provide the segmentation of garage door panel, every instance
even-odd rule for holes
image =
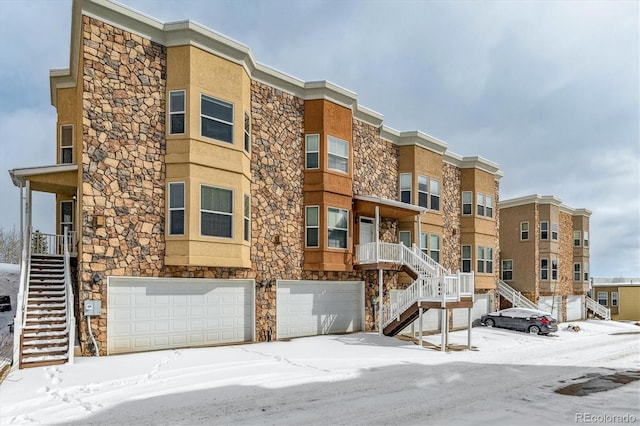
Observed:
[[[115,278],[110,276],[108,287],[107,332],[108,352],[115,353],[162,349],[177,347],[211,345],[222,343],[249,341],[253,339],[254,309],[253,280],[181,279]]]

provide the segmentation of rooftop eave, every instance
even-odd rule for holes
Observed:
[[[468,157],[464,157],[452,152],[447,151],[443,157],[443,161],[461,169],[468,169],[472,168],[481,170],[494,175],[495,179],[499,180],[504,177],[504,173],[499,168],[498,164],[478,156]]]
[[[447,144],[444,142],[428,134],[418,131],[406,131],[402,132],[387,126],[381,126],[380,134],[381,138],[385,139],[399,146],[407,146],[414,145],[422,147],[443,156],[447,149]]]
[[[56,173],[61,173],[78,170],[78,164],[57,164],[55,165],[30,167],[24,168],[18,168],[9,170],[10,176],[14,185],[18,187],[24,187],[26,182],[27,177],[45,174]]]

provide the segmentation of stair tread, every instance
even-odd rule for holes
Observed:
[[[58,331],[34,332],[27,332],[23,334],[23,338],[33,338],[46,337],[63,336],[68,334],[66,330],[66,329]]]
[[[22,329],[27,330],[36,330],[53,329],[57,329],[64,328],[67,326],[64,324],[47,324],[37,323],[35,324],[31,323],[33,324],[28,324]]]
[[[50,338],[52,339],[40,340],[28,340],[23,342],[24,347],[25,346],[29,346],[46,345],[67,344],[68,340],[69,339],[63,338]]]
[[[68,349],[68,345],[62,345],[64,346],[46,347],[41,347],[27,348],[22,351],[23,356],[26,355],[41,354],[43,355],[48,353],[57,352],[55,353],[62,352],[66,352]]]
[[[36,357],[27,357],[23,358],[21,362],[24,363],[32,363],[46,361],[63,360],[67,360],[68,356],[69,355],[65,354],[63,355],[44,355]]]

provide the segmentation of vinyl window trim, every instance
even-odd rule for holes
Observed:
[[[167,207],[169,212],[168,219],[167,236],[184,236],[186,228],[186,186],[185,182],[179,181],[175,182],[168,182],[167,195],[168,193],[167,202]],[[172,202],[171,191],[171,185],[178,185],[182,186],[183,191],[182,203],[182,207],[171,207]],[[183,231],[182,233],[171,233],[173,221],[171,213],[176,211],[183,211],[182,227]]]
[[[186,134],[186,126],[187,128],[186,116],[187,98],[185,89],[180,89],[176,90],[169,90],[169,114],[168,131],[169,135],[182,135]],[[183,115],[183,132],[173,132],[172,125],[172,115]],[[183,98],[183,106],[182,110],[173,110],[172,106],[173,104],[171,95],[175,93],[181,93]]]
[[[305,207],[305,248],[320,248],[320,207],[317,205],[309,205]],[[315,230],[317,245],[310,245],[308,241],[308,234],[309,230]],[[317,224],[313,225],[309,225],[309,210],[316,210]]]
[[[527,221],[522,221],[524,222],[520,222],[520,241],[528,241],[529,239],[530,231],[529,222]]]
[[[320,134],[316,133],[309,134],[305,134],[305,169],[312,170],[316,170],[320,168]],[[317,165],[314,167],[309,166],[309,155],[312,155],[315,154],[316,161]],[[314,136],[316,140],[317,148],[313,150],[309,148],[310,141]]]
[[[229,107],[231,111],[232,120],[235,112],[235,108],[233,103],[226,101],[204,93],[200,93],[200,136],[204,138],[216,141],[233,145],[234,143],[234,133],[235,127],[233,121],[230,122],[226,120],[220,118],[207,115],[203,113],[202,108],[202,104],[203,100],[205,100],[219,104],[225,107]],[[223,139],[219,139],[209,136],[203,134],[203,128],[202,124],[203,118],[227,125],[231,126],[231,140],[229,141]]]
[[[350,210],[337,207],[328,206],[326,211],[327,213],[327,218],[326,222],[327,226],[327,248],[331,249],[344,250],[349,250],[349,240]],[[344,231],[346,236],[345,241],[345,247],[337,247],[331,246],[329,242],[330,234],[332,230]],[[329,215],[332,210],[337,212],[341,214],[346,214],[346,228],[343,228],[329,225]]]
[[[59,127],[60,151],[60,164],[74,164],[74,145],[75,129],[73,124],[61,124]],[[71,134],[70,139],[70,145],[62,145],[66,142],[63,137],[64,130],[70,129]],[[66,152],[70,152],[69,156],[71,161],[69,162],[64,161]]]
[[[461,208],[462,208],[461,212],[463,216],[472,216],[473,214],[473,192],[471,191],[462,191],[461,198]],[[468,213],[465,213],[465,206],[468,206]],[[468,200],[465,199],[468,198]],[[467,197],[464,196],[469,196]]]

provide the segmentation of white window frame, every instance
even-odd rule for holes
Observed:
[[[320,165],[320,134],[305,134],[305,168],[310,170],[314,170],[319,169]],[[309,166],[309,156],[315,154],[316,162],[318,164],[314,167]],[[313,150],[309,147],[311,139],[315,139],[317,145],[316,150]]]
[[[205,115],[202,111],[202,104],[204,100],[212,102],[231,109],[231,116],[233,120],[234,114],[234,107],[233,103],[228,102],[203,93],[201,93],[200,100],[200,135],[205,138],[231,144],[232,146],[234,143],[234,125],[233,121],[229,122],[221,118]],[[231,126],[231,140],[219,139],[209,136],[203,134],[203,128],[202,123],[204,119],[213,121],[227,125]]]
[[[583,267],[584,280],[582,281],[589,281],[589,264],[588,262],[584,262]]]
[[[486,195],[486,197],[485,202],[486,200],[485,209],[485,217],[489,218],[493,218],[493,209],[494,211],[493,204],[493,197],[489,195]]]
[[[551,240],[554,241],[558,241],[559,235],[559,224],[556,222],[552,222],[551,225]]]
[[[440,263],[440,256],[441,240],[440,235],[436,234],[429,234],[429,255],[436,263]]]
[[[540,261],[540,280],[547,281],[549,280],[549,259],[547,258],[541,258]]]
[[[186,104],[187,106],[186,90],[181,89],[179,90],[173,90],[169,91],[169,118],[168,129],[170,135],[184,135],[186,132]],[[172,124],[173,124],[172,117],[172,116],[176,115],[182,115],[182,122],[183,132],[174,132]],[[182,110],[173,110],[173,99],[172,94],[176,94],[181,92],[183,100],[183,105]]]
[[[419,246],[420,250],[427,256],[429,256],[429,246],[428,248],[429,234],[427,233],[422,232],[420,233]]]
[[[468,273],[472,272],[473,258],[472,254],[473,254],[471,245],[461,245],[461,269],[463,273]],[[468,255],[464,252],[467,251]],[[469,262],[466,265],[465,262]]]
[[[244,241],[250,242],[251,238],[251,217],[250,219],[251,211],[251,198],[249,194],[244,194],[244,203],[243,218],[244,224],[243,222],[244,227],[243,232]]]
[[[552,258],[551,261],[551,280],[554,281],[558,281],[559,264],[559,260],[556,258]]]
[[[483,246],[477,246],[477,262],[476,269],[477,273],[482,274],[493,274],[493,247]]]
[[[310,205],[305,207],[305,247],[310,248],[318,248],[320,245],[320,207],[317,205]],[[313,225],[313,224],[309,225],[309,210],[312,209],[316,210],[317,224]],[[317,244],[315,245],[310,245],[308,239],[308,234],[310,230],[315,230],[316,234],[316,238]]]
[[[61,124],[59,128],[60,136],[59,135],[60,141],[60,164],[74,164],[74,136],[75,130],[73,124]],[[70,129],[71,133],[70,141],[70,145],[63,145],[64,140],[63,135],[65,129]],[[71,162],[64,162],[65,156],[65,152],[70,151],[70,156]]]
[[[249,113],[245,112],[244,115],[244,148],[245,152],[250,153],[251,153],[251,118]]]
[[[573,233],[573,246],[576,247],[581,247],[582,243],[582,234],[580,230],[574,230]]]
[[[476,272],[479,274],[484,274],[485,272],[485,247],[481,246],[477,246],[476,254],[477,258],[476,267]]]
[[[422,175],[418,175],[418,206],[426,208],[430,207],[429,206],[429,177]],[[424,203],[420,200],[422,195],[424,198]]]
[[[434,211],[440,211],[441,197],[441,188],[440,181],[436,179],[432,178],[429,181],[429,208]],[[433,187],[436,186],[437,190],[435,192]],[[434,207],[434,202],[438,205]]]
[[[200,228],[200,236],[203,237],[227,239],[234,239],[234,215],[235,193],[233,189],[207,184],[200,184],[199,216]],[[203,197],[202,196],[202,191],[204,187],[211,188],[219,189],[225,191],[231,192],[231,212],[224,212],[220,211],[208,210],[202,208]],[[203,234],[202,223],[202,213],[212,214],[216,214],[224,216],[231,216],[231,223],[230,236],[222,235],[223,236],[215,235],[211,235]]]
[[[598,291],[597,294],[597,300],[600,305],[604,306],[608,306],[609,302],[609,298],[608,294],[610,294],[606,291]],[[603,301],[606,303],[601,303]],[[605,295],[604,296],[604,297],[601,296]]]
[[[348,250],[349,246],[349,227],[350,221],[349,217],[350,215],[349,210],[336,207],[332,207],[328,206],[327,209],[327,247],[334,249]],[[329,241],[331,232],[333,230],[344,231],[346,236],[345,241],[345,247],[339,247],[331,246]],[[329,219],[331,211],[332,210],[336,211],[340,214],[346,214],[346,228],[340,228],[336,226],[329,226]]]
[[[178,236],[185,235],[186,225],[186,186],[185,182],[169,182],[168,185],[167,197],[168,203],[168,212],[169,210],[168,220],[167,235],[174,236]],[[173,199],[171,195],[171,186],[176,185],[182,186],[182,207],[171,207]],[[182,226],[183,233],[172,233],[173,216],[172,213],[178,211],[183,211]]]
[[[400,197],[400,201],[408,204],[413,204],[412,191],[412,173],[400,173],[399,181],[400,191],[399,190]],[[408,193],[409,195],[409,202],[407,203],[407,202],[403,200],[403,193]],[[407,177],[407,175],[409,180],[408,184],[410,185],[406,186],[406,182],[403,182],[403,177]]]
[[[522,221],[524,222],[520,222],[520,241],[528,241],[529,239],[530,230],[529,223],[528,221]],[[525,236],[525,232],[526,234],[526,239]]]
[[[574,269],[573,278],[574,282],[580,282],[582,279],[582,273],[581,268],[582,264],[580,262],[576,262],[575,264],[574,262]]]
[[[71,200],[64,200],[59,202],[60,221],[59,226],[60,224],[60,234],[65,236],[65,229],[69,230],[70,232],[74,231],[74,218],[75,214],[74,209],[74,202]],[[64,221],[64,205],[71,205],[70,209],[71,215],[71,221]]]
[[[411,231],[399,231],[399,240],[400,244],[404,244],[405,246],[410,248],[412,246],[411,241]],[[403,242],[403,235],[408,235],[408,245]]]
[[[586,231],[586,229],[583,233],[583,246],[586,247],[584,248],[589,247],[589,231]]]
[[[513,279],[513,259],[504,259],[506,260],[502,260],[501,271],[501,279],[504,281],[512,281]],[[510,278],[506,278],[505,273],[508,273],[506,272],[510,273]]]
[[[471,191],[463,191],[461,197],[461,202],[462,202],[461,206],[462,210],[461,211],[462,215],[469,216],[473,215],[473,192]],[[465,206],[468,206],[468,213],[465,213]]]
[[[477,216],[485,216],[485,194],[481,193],[477,193],[476,196],[476,212]]]
[[[619,292],[611,292],[611,307],[618,307],[619,305]]]
[[[540,239],[543,240],[549,240],[549,222],[547,221],[541,221],[540,224]]]
[[[348,174],[350,168],[349,143],[348,141],[331,135],[327,135],[327,169],[343,173]],[[346,160],[346,169],[331,167],[331,156],[338,158]],[[344,144],[346,147],[347,154],[345,156],[339,153],[332,152],[332,142]]]

